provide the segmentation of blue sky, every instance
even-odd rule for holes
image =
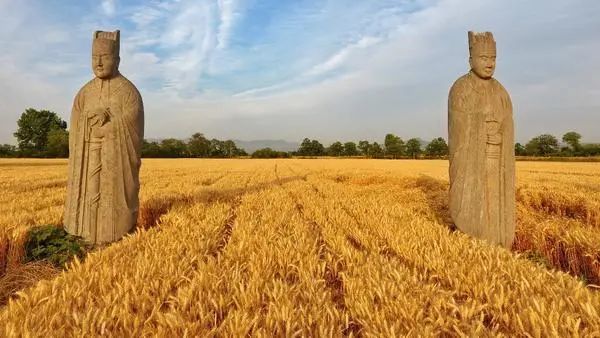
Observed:
[[[467,30],[493,31],[498,44],[498,62],[496,77],[508,90],[513,100],[517,140],[524,141],[543,132],[558,135],[573,129],[582,134],[584,141],[600,142],[600,84],[597,59],[600,52],[600,0],[557,1],[477,0],[322,0],[266,0],[134,1],[113,0],[91,1],[25,1],[0,0],[0,143],[12,143],[18,117],[28,107],[54,110],[68,122],[72,101],[79,88],[93,76],[90,67],[91,39],[94,30],[121,30],[121,72],[136,84],[143,96],[146,113],[146,138],[188,137],[195,132],[204,132],[208,137],[243,139],[280,139],[298,141],[305,137],[317,138],[325,142],[367,139],[380,142],[386,133],[392,132],[405,138],[418,137],[425,139],[446,135],[448,90],[455,79],[468,70]]]

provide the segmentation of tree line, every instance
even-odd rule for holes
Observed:
[[[319,140],[306,138],[301,143],[296,151],[286,152],[265,148],[254,151],[250,156],[254,158],[286,158],[294,156],[313,157],[325,156],[346,157],[388,158],[392,159],[405,158],[445,158],[448,153],[448,146],[445,138],[439,137],[427,143],[413,137],[405,141],[399,136],[389,133],[384,138],[382,143],[361,140],[357,143],[352,141],[344,142],[336,141],[325,147]],[[18,142],[17,146],[5,144],[0,146],[0,157],[30,157],[67,158],[69,151],[69,135],[66,122],[52,111],[27,108],[17,122],[17,130],[14,134]],[[248,156],[247,152],[239,147],[231,140],[208,139],[201,133],[196,133],[186,140],[170,138],[157,141],[143,140],[141,157],[152,158],[228,158]],[[600,156],[600,144],[585,144],[581,142],[582,135],[571,130],[562,136],[562,145],[554,135],[545,134],[534,137],[524,145],[518,143],[514,144],[516,156],[558,156],[573,157]]]
[[[565,133],[562,137],[563,146],[561,146],[558,139],[554,136],[549,134],[543,134],[533,138],[523,146],[522,144],[518,143],[515,144],[515,155],[520,156],[530,156],[545,157],[552,156],[575,157],[581,157],[600,156],[600,144],[582,144],[581,141],[582,136],[579,133],[572,131]]]
[[[237,147],[234,141],[230,140],[207,139],[202,133],[195,133],[187,140],[181,140],[173,138],[164,139],[160,141],[153,141],[143,140],[142,149],[142,157],[147,158],[228,158],[239,157],[248,155],[245,150]]]
[[[448,148],[445,138],[439,137],[434,139],[423,147],[421,141],[416,138],[409,139],[405,142],[400,137],[393,134],[386,134],[383,144],[362,140],[357,143],[349,142],[344,143],[337,141],[325,148],[318,140],[304,139],[298,150],[290,154],[298,156],[331,156],[335,157],[346,156],[363,156],[369,158],[410,158],[414,159],[423,158],[442,158],[448,155]],[[544,134],[534,137],[524,145],[515,142],[515,155],[520,156],[545,157],[583,157],[600,156],[600,144],[585,144],[580,142],[582,137],[578,132],[571,131],[562,135],[562,145],[554,135]]]
[[[419,158],[423,157],[430,158],[440,158],[448,155],[448,146],[445,139],[441,137],[436,138],[423,147],[421,140],[414,138],[410,139],[405,142],[402,138],[390,133],[386,135],[382,144],[375,142],[372,143],[367,140],[362,140],[357,143],[352,141],[341,143],[343,142],[337,141],[326,147],[319,141],[305,138],[300,145],[297,151],[289,153],[293,156],[308,156],[312,157],[319,156],[347,157],[360,156],[371,158]]]
[[[19,142],[17,146],[6,144],[0,145],[0,157],[26,157],[49,158],[66,158],[69,154],[69,133],[67,129],[67,123],[60,118],[56,113],[48,110],[37,110],[29,107],[21,116],[17,122],[17,131],[13,134]],[[202,133],[196,133],[186,140],[171,138],[155,141],[143,140],[141,149],[142,157],[169,158],[194,157],[229,158],[249,155],[243,150],[237,147],[234,141],[230,140],[207,139]]]

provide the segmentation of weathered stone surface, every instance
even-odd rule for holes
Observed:
[[[120,31],[111,32],[95,31],[92,49],[92,67],[96,77],[83,86],[75,98],[70,120],[68,182],[64,226],[69,233],[81,236],[93,243],[105,243],[117,240],[134,228],[139,208],[139,172],[141,164],[141,148],[144,126],[144,113],[142,99],[136,87],[118,71],[119,61]]]
[[[507,247],[511,247],[515,231],[515,180],[514,129],[511,100],[508,93],[500,83],[493,78],[496,62],[496,46],[492,33],[478,33],[468,32],[471,71],[457,80],[450,90],[448,103],[450,178],[450,214],[457,228],[466,233]]]

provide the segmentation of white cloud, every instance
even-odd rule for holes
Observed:
[[[110,17],[114,16],[116,11],[116,0],[102,0],[101,2],[101,6],[104,13],[106,15]]]

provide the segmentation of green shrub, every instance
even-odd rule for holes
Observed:
[[[46,260],[58,267],[64,267],[67,262],[75,256],[82,257],[88,248],[88,244],[80,237],[68,234],[64,229],[51,225],[45,225],[32,228],[29,232],[26,244],[26,262],[35,261]]]

